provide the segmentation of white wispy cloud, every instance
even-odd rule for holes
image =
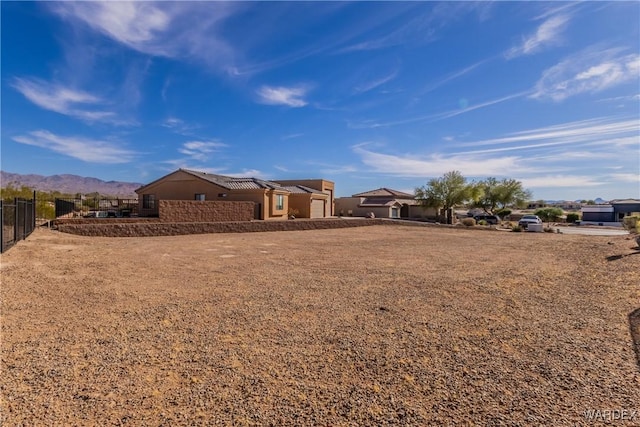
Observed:
[[[231,45],[220,36],[221,28],[226,19],[243,6],[232,2],[164,2],[124,1],[106,2],[69,2],[51,3],[50,8],[61,17],[74,24],[81,24],[136,51],[155,56],[174,58],[192,58],[228,71],[232,67],[236,53]]]
[[[30,78],[14,78],[11,85],[31,102],[44,109],[90,122],[100,121],[117,123],[122,121],[117,120],[115,113],[110,111],[103,111],[92,109],[95,105],[105,103],[102,99],[85,91],[77,90],[58,84],[45,81],[40,79]]]
[[[525,188],[550,188],[573,187],[600,186],[605,183],[589,175],[545,175],[543,176],[521,178],[520,180]]]
[[[569,9],[574,9],[582,4],[579,2],[569,2],[565,3],[561,2],[552,2],[548,3],[540,3],[548,6],[552,6],[547,8],[541,13],[533,18],[533,20],[540,20],[559,15],[561,12],[565,13],[569,12]]]
[[[640,74],[640,54],[634,53],[628,54],[622,49],[617,48],[603,49],[592,48],[569,57],[552,67],[544,71],[541,78],[536,84],[531,97],[537,99],[549,99],[558,102],[570,97],[584,93],[591,94],[632,81],[638,81]]]
[[[134,151],[122,148],[111,142],[102,140],[71,136],[64,136],[56,135],[46,130],[30,131],[28,135],[22,135],[13,137],[14,141],[24,144],[43,148],[87,162],[94,163],[112,164],[127,163],[132,161],[139,154]]]
[[[191,160],[205,161],[209,159],[212,153],[219,151],[219,149],[227,146],[226,144],[216,141],[188,141],[183,144],[181,148],[178,149],[179,152],[188,156]]]
[[[362,93],[370,91],[396,78],[398,74],[398,70],[395,70],[390,73],[380,78],[369,81],[356,86],[355,92]]]
[[[468,176],[507,176],[512,170],[524,169],[518,156],[491,157],[453,154],[434,154],[427,156],[412,154],[398,155],[375,152],[366,148],[366,144],[359,144],[352,147],[353,151],[360,156],[362,162],[373,172],[406,177],[432,177],[441,175],[451,170],[458,170]]]
[[[544,47],[560,43],[560,36],[563,30],[565,29],[570,18],[567,14],[551,16],[541,24],[534,33],[523,39],[521,43],[505,52],[505,58],[510,59],[520,56],[532,54],[538,52]]]
[[[640,183],[640,171],[637,172],[639,173],[621,173],[611,174],[611,177],[616,181],[628,182],[635,183]]]
[[[481,103],[473,105],[457,110],[453,110],[448,112],[442,113],[435,115],[434,119],[439,120],[450,118],[456,116],[487,107],[489,107],[503,102],[522,97],[528,95],[531,91],[523,91],[511,94],[498,98]]]
[[[612,97],[600,99],[595,102],[615,102],[636,101],[640,101],[640,94],[634,94],[636,95],[631,95]]]
[[[436,81],[426,86],[419,94],[424,94],[432,91],[440,87],[453,80],[463,76],[469,73],[483,64],[491,60],[493,58],[489,58],[477,62],[471,65],[459,70],[455,71]]]
[[[335,166],[320,169],[321,174],[332,175],[338,175],[347,173],[351,173],[358,172],[358,167],[351,165],[337,166],[333,165]]]
[[[88,25],[110,37],[137,50],[143,51],[151,47],[156,37],[167,29],[171,22],[171,16],[150,2],[93,2],[64,4],[55,6],[61,15],[74,17],[83,21]]]
[[[532,91],[522,91],[487,101],[462,108],[439,113],[435,113],[427,115],[392,121],[379,121],[370,119],[358,122],[352,121],[347,121],[348,127],[354,129],[372,129],[384,127],[389,127],[406,124],[424,121],[429,122],[434,122],[447,119],[456,116],[491,106],[528,95]]]
[[[443,28],[471,13],[475,13],[480,21],[484,20],[488,16],[491,5],[487,2],[443,2],[434,3],[434,7],[430,8],[428,12],[422,12],[420,8],[406,10],[407,18],[402,26],[393,25],[390,30],[379,36],[369,37],[365,40],[351,44],[341,49],[338,53],[347,53],[357,51],[366,51],[382,49],[401,45],[416,44],[425,44],[437,39],[439,31]],[[380,17],[384,22],[384,17]]]
[[[170,116],[163,121],[161,125],[166,128],[170,129],[172,132],[183,135],[188,136],[192,136],[193,132],[192,131],[199,129],[201,126],[197,124],[186,123],[185,121],[181,119],[176,117]]]
[[[303,98],[307,93],[309,89],[305,86],[289,87],[281,87],[263,86],[256,92],[259,98],[259,102],[271,105],[285,105],[291,107],[302,107],[308,104]]]
[[[502,137],[456,144],[460,147],[473,147],[480,146],[514,144],[512,147],[492,149],[488,151],[500,151],[514,149],[519,149],[563,144],[600,143],[606,140],[609,144],[624,145],[638,143],[638,132],[640,132],[640,122],[636,119],[600,118],[595,118],[539,128],[512,133]]]

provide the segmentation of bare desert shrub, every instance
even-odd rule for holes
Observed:
[[[464,218],[463,220],[462,218],[462,223],[464,226],[471,227],[476,225],[476,222],[474,218]]]
[[[624,228],[628,230],[631,233],[635,233],[636,235],[639,231],[640,225],[640,220],[639,222],[640,217],[636,216],[628,216],[623,218],[623,224]]]

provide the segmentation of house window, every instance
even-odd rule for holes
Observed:
[[[151,194],[144,194],[143,197],[143,209],[155,209],[156,206],[156,202],[155,195]]]
[[[205,194],[203,193],[197,193],[199,194],[195,194],[195,200],[198,201],[205,201]]]
[[[275,209],[278,210],[283,210],[284,208],[284,195],[276,195],[275,198]]]

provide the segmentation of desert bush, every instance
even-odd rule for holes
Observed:
[[[488,224],[486,220],[481,220],[476,223],[479,225],[486,226]]]
[[[639,233],[640,231],[640,217],[636,216],[628,216],[623,218],[623,227],[632,233]]]
[[[535,211],[534,214],[540,217],[543,221],[548,222],[552,222],[557,220],[563,213],[562,209],[555,207],[550,207],[546,208],[542,208]]]
[[[569,213],[566,215],[566,219],[567,223],[574,223],[580,219],[580,215],[577,213]]]
[[[461,220],[463,225],[468,227],[475,226],[476,224],[476,222],[474,218],[465,218]]]
[[[523,230],[523,228],[519,225],[515,225],[511,227],[511,231],[514,232],[522,232]]]
[[[502,219],[508,216],[512,213],[512,210],[507,208],[503,208],[496,211],[495,210],[495,214],[499,216]]]

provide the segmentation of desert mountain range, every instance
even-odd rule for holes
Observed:
[[[75,194],[79,193],[83,194],[97,192],[103,195],[123,197],[137,197],[135,190],[144,184],[138,183],[114,181],[104,181],[96,178],[67,174],[45,176],[34,174],[29,174],[25,175],[0,171],[0,185],[3,187],[10,185],[17,187],[26,186],[39,191],[59,191],[63,193]]]

